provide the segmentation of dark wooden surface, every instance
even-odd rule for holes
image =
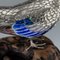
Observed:
[[[39,47],[41,48],[30,47],[26,52],[26,50],[30,45],[31,44],[29,39],[17,36],[13,37],[11,37],[0,39],[0,57],[7,56],[12,59],[9,60],[16,60],[19,58],[17,57],[21,57],[18,59],[22,60],[60,60],[60,53],[59,49],[55,46],[51,40],[44,36],[38,37],[36,40],[37,42],[40,41],[39,43],[41,44],[46,43],[45,47],[44,45],[42,46]],[[12,55],[13,58],[11,58]],[[8,58],[4,59],[6,60]],[[35,40],[34,38],[33,40]],[[43,47],[43,48],[42,49],[42,47]],[[17,56],[17,54],[18,54],[18,55]],[[23,56],[23,59],[22,58]],[[1,60],[1,59],[0,58],[0,60]]]

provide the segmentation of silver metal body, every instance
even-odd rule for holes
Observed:
[[[34,26],[38,25],[36,26],[41,29],[42,30],[43,30],[47,29],[51,27],[59,20],[60,13],[59,9],[60,11],[60,3],[59,5],[60,1],[60,0],[29,0],[21,4],[15,5],[17,6],[9,7],[0,7],[0,26],[3,25],[1,26],[7,25],[5,26],[13,24],[16,20],[20,20],[24,19],[28,17],[31,18],[34,24],[33,26]],[[30,28],[29,25],[28,28]],[[32,29],[30,30],[35,30],[33,29]]]

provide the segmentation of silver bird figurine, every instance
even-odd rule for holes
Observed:
[[[29,17],[34,24],[32,25],[31,26],[33,26],[34,27],[34,26],[37,27],[37,30],[36,29],[35,27],[33,30],[33,28],[30,29],[30,26],[28,26],[27,27],[31,30],[33,31],[42,31],[47,30],[53,26],[54,26],[57,21],[59,20],[60,14],[60,0],[29,0],[25,2],[24,3],[9,7],[0,7],[0,26],[6,26],[10,25],[11,26],[15,21],[24,19]]]

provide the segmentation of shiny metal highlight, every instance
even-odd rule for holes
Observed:
[[[34,24],[33,27],[35,25],[38,27],[36,28],[40,28],[36,31],[41,31],[42,29],[42,31],[50,28],[59,20],[60,14],[60,0],[29,0],[21,4],[15,5],[17,6],[9,7],[0,7],[0,26],[2,26],[7,25],[5,26],[9,25],[12,25],[16,20],[20,20],[24,19],[28,17],[31,19]],[[29,29],[31,29],[29,28],[33,25],[29,26],[27,26]],[[32,27],[31,30],[34,30]]]

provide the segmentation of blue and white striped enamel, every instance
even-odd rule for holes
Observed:
[[[35,24],[28,18],[25,19],[16,21],[12,26],[13,31],[14,29],[15,34],[20,36],[30,38],[37,37],[43,34],[49,30],[45,28],[46,29],[42,30],[44,27],[41,28],[39,24],[39,26]]]

